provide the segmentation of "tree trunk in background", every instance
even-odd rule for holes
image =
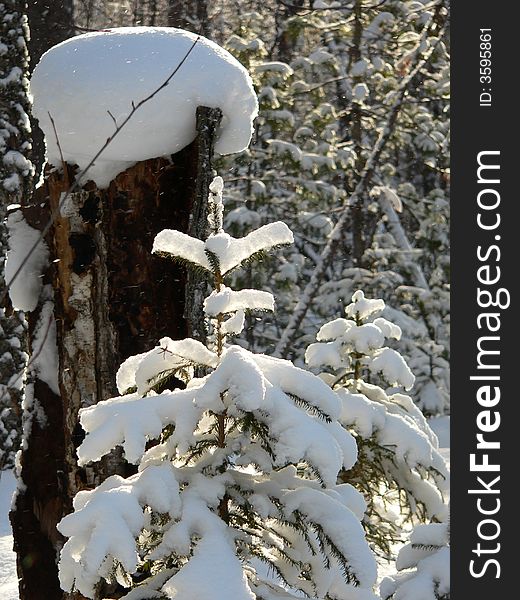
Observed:
[[[213,109],[205,107],[199,107],[197,111],[197,128],[199,135],[196,141],[197,169],[198,174],[195,191],[193,207],[190,216],[188,234],[197,239],[205,240],[208,232],[208,203],[209,187],[214,175],[212,167],[213,147],[213,141],[222,117],[220,109]],[[188,335],[204,343],[206,339],[205,314],[203,308],[203,301],[209,293],[209,280],[197,273],[189,271],[187,275],[185,316],[188,327]]]
[[[168,25],[172,27],[176,27],[197,33],[210,38],[211,32],[210,21],[208,17],[208,7],[207,0],[169,0],[168,19]]]
[[[73,0],[28,0],[27,9],[27,15],[31,32],[31,38],[28,45],[31,63],[31,71],[37,63],[44,52],[53,46],[73,36],[74,35],[73,10]]]
[[[275,10],[275,18],[277,34],[273,48],[276,59],[288,63],[293,57],[295,46],[297,41],[291,33],[287,26],[287,21],[296,15],[300,9],[305,8],[306,0],[292,0],[292,2],[286,4],[278,3]]]
[[[368,245],[366,234],[369,229],[367,222],[369,216],[366,207],[365,197],[360,196],[352,207],[352,240],[353,244],[352,251],[355,267],[363,267],[363,256]],[[361,174],[363,167],[362,128],[361,107],[358,101],[351,101],[350,119],[351,139],[354,143],[354,148],[357,157],[355,167],[355,174]],[[352,44],[350,50],[350,57],[349,72],[353,65],[361,59],[361,48],[363,32],[362,18],[363,10],[361,0],[355,0],[353,7],[354,22]],[[352,86],[362,82],[362,77],[352,77]],[[355,183],[350,183],[350,189],[354,189]]]
[[[30,72],[35,67],[43,53],[55,45],[75,35],[73,15],[73,0],[28,0],[27,13],[31,34],[28,46],[30,61]],[[35,119],[31,118],[31,123],[33,139],[33,160],[36,172],[36,181],[39,177],[44,163],[45,153],[44,137]]]
[[[20,0],[4,0],[0,5],[0,34],[3,50],[0,54],[0,295],[4,292],[6,283],[4,279],[4,266],[7,248],[7,230],[4,222],[9,204],[27,202],[32,191],[33,169],[31,162],[31,133],[27,123],[27,116],[30,110],[27,84],[28,58],[26,43],[28,36],[27,20],[25,14],[25,2]],[[12,310],[7,296],[0,303],[0,469],[13,466],[15,453],[19,449],[21,430],[21,407],[23,383],[23,373],[26,361],[26,326],[23,314]]]
[[[119,453],[114,453],[101,462],[82,468],[78,468],[75,451],[85,435],[78,423],[78,410],[116,394],[115,372],[126,357],[152,349],[162,337],[182,338],[195,327],[184,319],[186,276],[185,269],[150,253],[155,235],[165,228],[174,228],[185,232],[202,230],[198,220],[207,218],[200,208],[201,194],[210,179],[213,139],[220,111],[213,109],[199,109],[197,124],[200,137],[170,160],[160,158],[141,162],[117,176],[106,190],[100,190],[91,182],[64,202],[47,240],[50,252],[50,265],[44,276],[45,287],[37,310],[31,314],[30,327],[33,345],[37,346],[35,330],[55,320],[59,379],[59,397],[36,376],[33,406],[39,407],[46,420],[33,418],[31,433],[22,454],[22,478],[25,488],[19,493],[12,517],[21,583],[20,600],[81,599],[79,594],[65,594],[59,590],[55,557],[64,541],[56,530],[56,523],[71,510],[73,496],[81,489],[90,488],[114,472],[129,473]],[[23,213],[30,225],[42,231],[49,216],[49,207],[57,207],[67,188],[72,171],[66,174],[51,171],[42,187],[37,190],[35,203]],[[101,597],[115,597],[116,591],[102,589]],[[53,312],[47,309],[53,300]],[[54,299],[48,298],[54,288]]]

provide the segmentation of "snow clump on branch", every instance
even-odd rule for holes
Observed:
[[[116,129],[138,103],[159,88],[168,78],[186,55],[197,36],[184,30],[165,27],[124,27],[76,36],[53,47],[43,55],[32,76],[31,91],[34,97],[33,112],[45,134],[48,162],[59,167],[62,161],[50,115],[54,121],[65,161],[84,169]],[[166,87],[139,108],[90,169],[88,175],[100,188],[106,187],[115,176],[137,162],[178,152],[193,141],[196,135],[196,110],[199,105],[222,109],[223,117],[214,149],[221,154],[240,152],[248,147],[252,132],[252,124],[258,110],[258,104],[249,73],[232,55],[212,41],[200,36],[193,50]]]
[[[414,376],[403,357],[395,350],[385,345],[388,340],[400,340],[402,332],[400,326],[378,315],[386,308],[383,300],[366,298],[362,290],[357,290],[352,296],[352,301],[345,309],[346,318],[337,318],[323,325],[317,335],[317,341],[308,347],[305,356],[307,364],[315,368],[326,368],[321,376],[335,391],[343,405],[339,422],[356,436],[359,452],[358,462],[353,470],[344,472],[339,475],[365,494],[368,506],[364,518],[367,537],[385,553],[390,551],[389,541],[397,541],[401,534],[400,528],[406,520],[446,520],[449,511],[443,496],[449,485],[449,471],[439,451],[437,438],[421,412],[409,396],[400,392],[399,387],[409,390],[414,385]]]

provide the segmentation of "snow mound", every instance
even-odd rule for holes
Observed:
[[[77,36],[57,45],[44,54],[34,71],[31,86],[34,102],[33,112],[46,136],[48,162],[60,166],[61,158],[49,114],[53,117],[65,161],[84,169],[115,130],[114,119],[119,125],[135,105],[156,90],[165,81],[184,58],[197,36],[179,29],[164,27],[124,27]],[[106,187],[116,175],[139,161],[176,153],[195,139],[196,106],[221,107],[223,117],[215,149],[220,155],[243,151],[249,144],[252,132],[252,123],[257,114],[258,104],[250,76],[244,67],[228,52],[210,40],[200,37],[195,47],[168,85],[137,111],[89,171],[88,178],[94,180],[99,187]]]
[[[21,269],[17,277],[9,286],[9,295],[14,308],[23,311],[33,311],[37,305],[42,286],[41,274],[48,261],[48,248],[43,240],[39,240],[40,232],[29,225],[24,218],[21,211],[16,210],[7,217],[8,237],[8,247],[7,260],[5,266],[5,280],[10,283],[21,266]],[[34,247],[34,251],[29,254],[30,249]]]

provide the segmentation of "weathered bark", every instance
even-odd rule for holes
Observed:
[[[29,0],[27,4],[27,16],[31,33],[28,43],[28,47],[30,58],[30,68],[31,72],[39,61],[42,54],[55,45],[75,35],[73,16],[73,0]],[[33,160],[36,172],[36,178],[39,179],[45,158],[44,136],[38,125],[37,121],[31,117],[31,124],[33,139]]]
[[[218,124],[214,109],[198,110],[199,139],[169,160],[161,158],[141,162],[117,176],[106,190],[98,190],[92,182],[62,201],[73,175],[72,167],[66,174],[50,170],[43,186],[38,189],[33,207],[23,212],[30,225],[42,231],[51,209],[60,208],[49,238],[50,264],[45,277],[54,290],[54,311],[59,369],[59,398],[37,380],[35,396],[48,421],[40,423],[33,419],[32,430],[22,454],[22,478],[25,488],[19,495],[13,516],[22,600],[82,598],[79,594],[65,594],[59,591],[55,558],[63,541],[55,527],[63,515],[70,511],[72,498],[80,489],[92,487],[113,473],[126,475],[130,472],[118,451],[85,469],[77,466],[76,449],[85,435],[78,422],[78,410],[116,394],[115,373],[120,363],[129,356],[149,350],[165,335],[175,338],[187,337],[188,325],[184,317],[186,277],[185,268],[150,254],[156,233],[166,228],[199,231],[198,219],[206,220],[198,198],[211,176],[211,157],[215,130]],[[118,594],[105,587],[101,593],[103,598]],[[38,311],[30,318],[35,321],[39,318]],[[40,557],[32,564],[32,556]]]
[[[195,195],[189,222],[188,235],[198,239],[205,240],[208,232],[208,202],[209,186],[215,173],[212,168],[213,146],[213,141],[222,116],[221,110],[204,107],[198,107],[197,112],[197,130],[199,134],[196,142],[197,170],[198,176],[196,180]],[[203,300],[209,293],[209,281],[203,276],[189,271],[186,288],[186,305],[184,314],[188,327],[188,334],[195,339],[204,342],[206,338],[205,316],[203,308]]]
[[[45,408],[45,423],[38,420],[35,408],[30,411],[30,416],[25,412],[25,425],[30,427],[30,440],[22,454],[22,468],[24,489],[17,494],[14,509],[10,514],[14,540],[14,549],[17,555],[17,566],[19,581],[19,592],[21,600],[59,600],[62,596],[57,576],[56,565],[57,549],[61,547],[62,538],[56,529],[56,524],[71,508],[66,492],[67,485],[64,461],[63,418],[59,397],[54,394],[44,382],[35,380],[33,392],[40,405]],[[30,317],[30,331],[33,331],[36,320]]]

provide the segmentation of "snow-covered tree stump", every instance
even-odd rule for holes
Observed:
[[[172,268],[151,255],[152,242],[159,231],[171,226],[190,234],[197,223],[190,223],[190,213],[199,214],[197,203],[198,178],[209,168],[212,143],[220,154],[240,152],[249,145],[258,104],[251,80],[245,68],[222,48],[204,38],[175,29],[130,30],[125,27],[72,38],[46,52],[32,73],[33,113],[45,134],[48,167],[46,182],[37,193],[32,207],[9,217],[17,231],[11,251],[11,268],[17,266],[42,231],[46,238],[21,272],[14,287],[30,287],[30,328],[35,396],[27,405],[25,446],[21,458],[21,487],[13,517],[22,585],[21,600],[44,598],[82,598],[60,593],[54,561],[61,543],[55,528],[60,516],[69,511],[73,494],[96,485],[108,475],[126,470],[117,454],[111,453],[85,470],[77,467],[76,450],[83,437],[77,412],[115,394],[116,366],[123,359],[142,351],[166,334],[184,338],[188,328],[184,315],[186,275],[182,265]],[[210,109],[206,123],[197,106],[222,107],[223,117],[218,137],[201,141],[201,136],[212,136],[220,120]],[[104,588],[96,591],[95,596],[115,598],[118,594]],[[53,214],[52,228],[44,225]]]
[[[78,421],[79,410],[116,394],[116,369],[123,359],[147,349],[166,334],[181,338],[193,329],[184,317],[186,277],[184,267],[170,265],[151,254],[153,240],[159,231],[172,225],[183,231],[198,232],[198,218],[206,219],[206,213],[200,210],[201,190],[207,189],[208,168],[210,173],[214,135],[220,119],[220,110],[199,108],[197,117],[198,137],[192,144],[169,159],[160,158],[143,161],[119,174],[106,189],[98,189],[92,181],[63,201],[73,177],[73,168],[67,165],[67,172],[49,170],[44,185],[38,190],[32,207],[23,210],[23,218],[33,230],[42,231],[53,209],[58,215],[46,241],[49,251],[49,265],[43,276],[43,286],[36,310],[31,313],[29,325],[33,357],[38,353],[39,365],[53,365],[53,349],[46,343],[43,353],[39,350],[45,335],[56,322],[56,355],[54,365],[58,365],[57,390],[49,386],[42,368],[35,369],[34,403],[26,414],[26,426],[31,428],[22,455],[22,478],[25,488],[19,492],[13,519],[22,587],[21,599],[60,598],[63,593],[59,588],[55,559],[61,540],[55,525],[71,508],[71,499],[78,491],[98,484],[110,474],[125,473],[118,453],[113,453],[87,470],[77,468],[76,449],[84,436]],[[198,313],[192,293],[188,316]],[[82,598],[76,594],[62,597]]]

